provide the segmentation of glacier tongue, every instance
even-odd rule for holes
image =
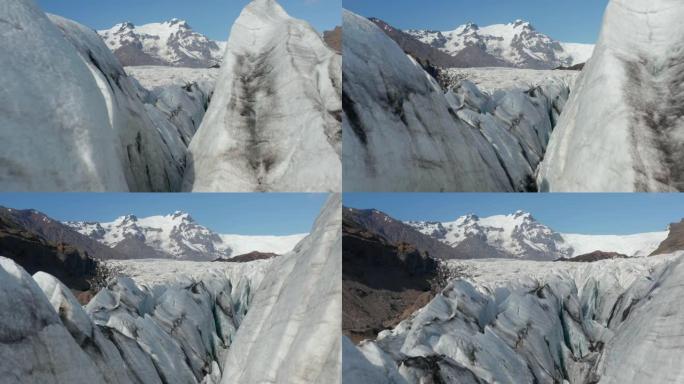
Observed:
[[[311,234],[300,243],[291,254],[275,259],[255,295],[249,311],[237,333],[224,367],[223,383],[340,383],[340,340],[342,301],[341,274],[341,195],[333,195],[329,199],[313,227]]]
[[[216,89],[205,118],[190,145],[190,154],[184,184],[185,191],[339,191],[341,176],[340,152],[341,148],[340,115],[341,57],[328,48],[317,32],[305,22],[291,18],[274,0],[253,0],[242,12],[232,29]]]
[[[651,191],[684,191],[684,170],[681,165],[684,161],[684,119],[684,94],[681,90],[684,75],[684,28],[681,21],[684,16],[684,3],[674,0],[612,0],[607,8],[599,41],[594,54],[581,75],[549,145],[549,150],[540,170],[538,179],[542,190],[567,192],[578,191],[612,192]]]
[[[536,189],[534,173],[543,156],[552,130],[569,94],[569,86],[563,81],[551,79],[527,90],[514,90],[486,95],[471,83],[463,81],[445,94],[437,83],[420,65],[410,58],[372,22],[350,12],[343,10],[344,34],[343,86],[344,134],[343,162],[345,170],[344,191],[523,191]]]
[[[655,382],[676,382],[684,376],[679,357],[671,348],[680,348],[682,316],[675,302],[682,294],[679,290],[684,252],[666,256],[624,260],[610,260],[592,263],[548,263],[524,261],[485,261],[451,262],[450,266],[461,277],[454,280],[430,303],[393,329],[381,332],[376,341],[362,342],[357,348],[345,345],[345,357],[350,356],[349,376],[343,376],[343,382],[360,384],[374,382],[399,383],[441,382],[504,383],[537,382],[541,383],[636,382],[658,378]]]

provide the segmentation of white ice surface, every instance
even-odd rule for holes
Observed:
[[[522,191],[533,188],[534,172],[543,155],[551,132],[569,93],[569,86],[560,78],[545,79],[530,89],[515,89],[484,94],[470,81],[455,82],[446,94],[433,78],[380,29],[368,20],[345,10],[343,14],[344,56],[343,60],[345,111],[343,122],[344,139],[343,158],[345,176],[343,181],[345,191]]]
[[[0,81],[3,85],[0,89],[0,140],[4,148],[0,157],[0,189],[8,191],[128,191],[124,167],[116,144],[118,135],[110,123],[107,104],[90,70],[77,51],[32,0],[7,0],[0,3],[0,53]]]
[[[341,195],[331,195],[313,227],[311,234],[300,243],[293,252],[274,260],[254,297],[251,308],[239,329],[225,364],[222,383],[287,383],[294,384],[317,383],[339,383],[341,375],[341,319],[342,303],[341,280]]]
[[[506,260],[452,261],[447,263],[455,279],[429,303],[393,329],[381,332],[376,340],[363,342],[355,349],[345,348],[345,358],[348,354],[354,379],[343,382],[358,384],[378,382],[401,383],[396,372],[408,383],[424,383],[436,378],[444,382],[483,383],[560,382],[574,384],[590,382],[631,383],[651,380],[658,383],[675,382],[681,379],[684,371],[678,361],[681,348],[681,316],[675,301],[682,295],[679,291],[684,253],[656,257],[607,260],[592,263],[546,262]]]
[[[328,48],[320,36],[308,23],[291,18],[275,0],[255,0],[246,6],[232,28],[216,89],[205,118],[191,143],[184,185],[185,191],[339,191],[341,178],[341,138],[339,117],[341,113],[341,57]]]
[[[538,183],[543,191],[564,192],[625,192],[644,191],[659,192],[684,190],[684,174],[680,165],[683,159],[684,125],[681,109],[684,102],[680,86],[684,80],[682,74],[684,27],[681,21],[684,16],[684,2],[673,0],[611,0],[606,11],[598,45],[592,58],[584,68],[549,145],[549,150],[539,170]]]

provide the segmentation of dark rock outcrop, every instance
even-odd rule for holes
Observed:
[[[71,289],[77,291],[86,291],[90,289],[89,280],[95,276],[96,272],[97,262],[81,249],[61,242],[55,243],[49,241],[39,234],[14,221],[12,217],[5,212],[0,211],[0,255],[13,260],[31,274],[41,271],[48,273],[61,281]]]
[[[332,30],[324,31],[323,38],[327,45],[338,53],[342,53],[342,30],[341,26],[337,26]]]
[[[374,338],[379,331],[392,327],[429,302],[440,288],[437,283],[440,268],[439,262],[407,243],[394,244],[382,236],[369,230],[346,215],[343,219],[343,315],[342,326],[344,334],[356,342],[369,338]]]
[[[614,252],[595,251],[590,253],[570,258],[566,258],[560,259],[558,261],[581,262],[593,262],[603,260],[615,259],[622,258],[628,258],[629,256],[620,253]]]
[[[684,219],[678,223],[674,223],[670,224],[669,229],[669,233],[667,237],[650,256],[670,253],[678,251],[684,250]]]
[[[239,262],[237,263],[249,262],[257,260],[265,260],[280,256],[275,253],[254,251],[248,253],[236,256],[229,258],[220,258],[213,261],[216,262]]]
[[[343,209],[343,220],[353,221],[357,223],[362,227],[369,231],[377,234],[386,239],[392,244],[407,243],[412,245],[436,259],[451,259],[470,258],[436,239],[422,233],[403,222],[395,219],[380,211],[372,209],[368,210],[363,210],[345,207]]]
[[[120,252],[104,245],[91,238],[76,231],[70,227],[36,210],[20,210],[0,207],[0,216],[4,216],[13,222],[19,225],[28,231],[35,233],[49,242],[54,243],[63,243],[68,244],[88,254],[90,257],[101,260],[118,259],[124,259],[128,258],[125,252]]]

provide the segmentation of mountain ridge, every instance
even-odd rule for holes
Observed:
[[[144,254],[146,258],[167,258],[183,260],[200,260],[211,261],[217,259],[228,259],[233,256],[240,255],[256,251],[267,253],[283,254],[288,252],[307,234],[298,234],[283,236],[251,236],[231,234],[220,234],[198,223],[187,212],[177,211],[171,214],[151,216],[140,218],[134,215],[121,216],[110,222],[83,222],[73,221],[64,223],[76,231],[93,239],[100,243],[117,250]]]
[[[456,56],[466,49],[474,47],[514,67],[534,69],[551,69],[563,66],[567,67],[586,62],[591,56],[594,46],[590,44],[568,43],[558,41],[541,32],[537,31],[529,21],[518,19],[513,22],[502,24],[495,24],[482,27],[474,23],[463,24],[450,31],[437,31],[417,29],[409,29],[404,32],[419,40],[452,56]]]
[[[115,24],[112,28],[96,31],[119,60],[123,66],[158,65],[181,67],[193,67],[206,68],[220,65],[225,47],[226,42],[211,40],[206,36],[193,30],[191,26],[184,20],[174,18],[166,21],[155,23],[149,23],[137,26],[129,21]]]

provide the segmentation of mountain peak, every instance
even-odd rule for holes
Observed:
[[[135,29],[135,25],[131,22],[130,21],[126,21],[115,25],[113,28],[119,31],[124,31],[128,30]]]
[[[171,26],[175,26],[176,25],[182,28],[185,28],[190,29],[190,27],[186,20],[175,18],[173,18],[170,20],[163,23]]]
[[[128,214],[130,215],[126,215],[118,217],[114,222],[119,225],[124,224],[134,223],[138,221],[138,217],[132,214]]]
[[[171,216],[172,219],[176,220],[176,219],[188,221],[194,221],[190,214],[186,212],[180,211],[175,211]]]
[[[518,210],[512,215],[514,218],[533,219],[531,213],[525,211],[519,210]]]
[[[530,22],[521,19],[517,19],[512,23],[513,27],[519,27],[531,29],[535,29],[534,28]]]

